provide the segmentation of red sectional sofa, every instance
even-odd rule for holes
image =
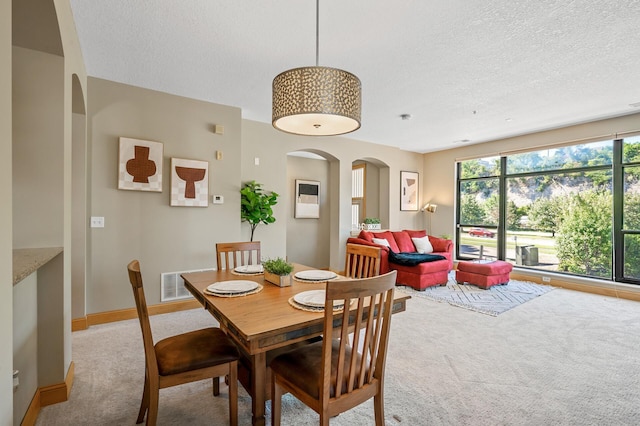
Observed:
[[[434,250],[432,254],[445,256],[445,259],[422,263],[414,266],[404,266],[389,262],[389,248],[397,253],[402,252],[416,252],[412,237],[427,237],[426,230],[413,230],[374,232],[362,230],[358,236],[348,238],[347,243],[375,246],[382,248],[380,273],[384,274],[392,270],[397,270],[397,284],[410,286],[418,290],[423,290],[430,286],[445,285],[448,280],[448,273],[453,267],[453,244],[451,240],[428,236],[429,240]],[[390,246],[388,247],[374,243],[372,238],[386,239]]]

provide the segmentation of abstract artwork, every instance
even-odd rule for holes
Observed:
[[[419,177],[417,172],[400,171],[400,179],[401,183],[400,206],[400,210],[405,211],[418,211]]]
[[[319,218],[319,209],[320,205],[319,190],[320,182],[316,181],[300,180],[296,180],[295,183],[296,187],[295,206],[295,218]]]
[[[208,207],[209,182],[208,171],[208,162],[204,161],[173,158],[171,160],[171,206]]]
[[[122,137],[119,137],[119,158],[118,189],[131,190],[162,192],[162,175],[163,153],[163,144],[159,142],[148,141]]]

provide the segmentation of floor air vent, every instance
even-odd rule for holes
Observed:
[[[184,299],[188,299],[193,297],[184,286],[184,281],[180,275],[184,273],[208,271],[213,269],[203,269],[199,270],[185,271],[161,273],[161,301],[171,301]]]

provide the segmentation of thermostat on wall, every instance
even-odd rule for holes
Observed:
[[[224,197],[221,195],[213,195],[212,198],[212,203],[215,204],[223,204],[224,202]]]

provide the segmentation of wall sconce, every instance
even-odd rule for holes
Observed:
[[[431,213],[435,213],[437,208],[437,205],[429,203],[428,203],[426,204],[425,204],[422,210],[422,211]]]

